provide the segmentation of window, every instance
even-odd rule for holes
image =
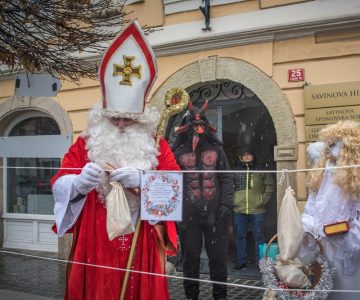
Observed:
[[[50,183],[51,178],[56,172],[60,165],[60,159],[55,152],[53,158],[51,151],[45,157],[41,157],[45,146],[44,143],[51,144],[52,138],[60,138],[60,130],[55,120],[47,116],[40,115],[28,114],[17,119],[8,128],[8,136],[9,141],[17,141],[17,146],[12,148],[18,148],[16,152],[11,152],[5,160],[6,168],[4,168],[6,183],[6,212],[11,213],[28,214],[53,215],[53,200]],[[16,157],[10,157],[12,153],[16,153]]]
[[[45,135],[60,135],[60,130],[56,122],[52,119],[48,117],[42,117],[31,117],[20,122],[13,127],[10,132],[8,136],[24,136]]]

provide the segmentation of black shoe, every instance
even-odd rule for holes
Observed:
[[[247,265],[245,264],[236,264],[233,268],[233,270],[246,270],[247,269]]]

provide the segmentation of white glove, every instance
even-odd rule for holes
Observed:
[[[124,167],[114,170],[110,175],[110,181],[114,181],[118,182],[125,188],[136,188],[140,186],[140,172],[138,169],[131,167]]]
[[[82,170],[80,174],[75,177],[74,184],[75,187],[79,193],[85,195],[91,191],[93,189],[100,183],[101,179],[101,175],[103,171],[99,166],[94,163],[87,163]]]

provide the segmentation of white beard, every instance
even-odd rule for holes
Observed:
[[[159,113],[152,110],[146,110],[145,113],[151,116],[148,122],[141,123],[137,122],[127,127],[122,131],[111,123],[108,118],[104,116],[101,108],[96,107],[91,110],[89,120],[89,125],[87,131],[82,134],[86,139],[86,148],[88,152],[88,159],[97,164],[105,170],[109,169],[109,165],[116,169],[120,167],[133,167],[142,170],[153,170],[158,164],[158,147],[155,141],[154,134],[157,126]],[[111,188],[107,176],[104,174],[102,182],[97,189],[103,201]]]

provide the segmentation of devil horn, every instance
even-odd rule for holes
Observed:
[[[208,107],[208,100],[206,100],[202,107],[200,111],[200,113],[202,113],[206,111]]]

